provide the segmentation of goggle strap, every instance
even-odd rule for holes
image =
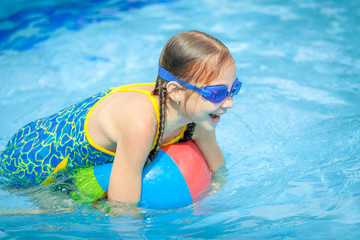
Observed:
[[[171,81],[177,81],[178,79],[167,71],[161,67],[159,65],[158,69],[158,73],[159,77],[160,77],[165,80],[170,82]]]
[[[160,77],[165,80],[169,82],[171,81],[175,81],[184,86],[187,88],[194,90],[200,93],[204,92],[203,91],[202,89],[188,83],[177,78],[170,73],[164,69],[159,65],[158,69],[158,73],[159,77]]]

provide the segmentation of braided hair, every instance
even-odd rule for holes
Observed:
[[[166,106],[167,108],[166,102],[168,97],[167,93],[166,88],[167,81],[164,80],[159,77],[156,83],[154,91],[151,93],[154,95],[159,95],[160,99],[160,115],[159,130],[159,134],[155,145],[153,149],[150,153],[148,157],[148,158],[151,162],[157,155],[160,149],[162,143],[163,135],[165,130],[166,112]],[[196,123],[189,123],[183,137],[180,141],[181,142],[185,142],[189,140],[191,140],[195,127]]]
[[[151,162],[157,155],[160,149],[162,141],[165,128],[166,114],[166,103],[167,97],[166,86],[166,82],[160,78],[159,78],[156,83],[154,91],[153,90],[153,95],[159,95],[160,99],[160,115],[159,130],[159,134],[157,139],[156,144],[153,149],[150,153],[148,157],[148,158]]]

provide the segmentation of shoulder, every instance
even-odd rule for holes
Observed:
[[[226,162],[220,148],[217,143],[215,133],[215,131],[209,132],[205,129],[200,126],[196,126],[193,137],[194,140],[203,154],[207,162],[209,167],[212,171],[215,171]]]
[[[199,125],[196,125],[192,138],[194,141],[203,142],[210,141],[215,139],[215,130],[211,132],[210,132]]]
[[[198,124],[195,128],[194,133],[192,138],[196,143],[202,151],[203,153],[208,151],[211,149],[216,149],[217,145],[216,137],[215,135],[215,131],[210,132],[205,129],[199,125]]]
[[[118,100],[120,101],[114,107],[117,111],[116,115],[119,119],[127,122],[131,120],[135,123],[140,124],[145,124],[150,122],[153,123],[155,119],[157,121],[155,108],[153,103],[150,98],[146,95],[142,93],[134,92],[122,92],[118,94],[122,96]]]
[[[143,140],[151,140],[151,144],[154,136],[155,136],[158,124],[157,119],[156,113],[152,102],[147,95],[142,93],[130,92],[122,92],[116,93],[119,98],[115,102],[111,114],[114,121],[114,125],[116,126],[116,130],[120,136],[127,135],[127,137],[136,138],[140,141]]]

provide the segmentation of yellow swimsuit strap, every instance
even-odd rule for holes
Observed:
[[[154,107],[158,123],[160,122],[160,113],[158,103],[154,95],[151,94],[151,92],[145,90],[139,89],[135,89],[132,87],[147,86],[153,86],[156,84],[154,83],[143,83],[139,84],[131,84],[113,88],[111,88],[111,92],[110,92],[97,102],[91,109],[88,114],[86,118],[85,125],[85,133],[88,140],[91,145],[95,148],[101,151],[114,156],[116,154],[113,152],[103,148],[95,143],[91,138],[88,132],[88,120],[91,113],[94,108],[104,99],[108,96],[113,93],[120,92],[138,92],[146,94],[150,99]],[[161,145],[162,146],[170,145],[171,144],[175,143],[184,137],[184,132],[185,132],[187,128],[186,124],[182,129],[181,133],[178,136],[166,143]],[[157,131],[155,137],[153,141],[151,150],[155,147],[156,143],[159,134],[159,130],[157,127]]]

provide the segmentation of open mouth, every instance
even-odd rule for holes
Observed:
[[[209,114],[210,117],[213,122],[217,123],[220,119],[220,115],[214,114]]]

